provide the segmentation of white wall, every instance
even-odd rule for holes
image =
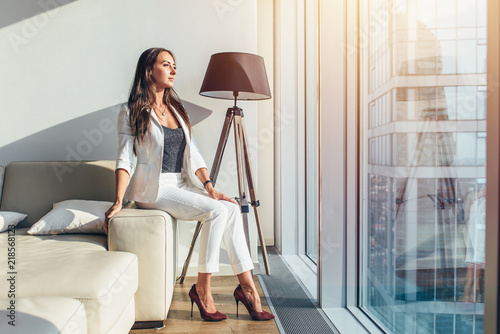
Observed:
[[[146,0],[142,1],[124,0],[79,0],[71,2],[60,0],[33,0],[26,15],[16,15],[27,18],[9,25],[0,24],[0,61],[2,68],[0,79],[0,165],[16,160],[87,160],[116,158],[116,125],[117,105],[126,101],[138,57],[143,50],[153,46],[165,47],[174,51],[178,70],[175,87],[182,100],[194,104],[193,112],[213,111],[211,115],[192,129],[201,152],[209,167],[211,167],[227,107],[232,105],[231,101],[206,98],[198,94],[210,55],[217,52],[234,51],[257,53],[257,0]],[[232,197],[238,194],[235,169],[234,141],[229,139],[219,175],[217,188]],[[254,141],[251,145],[257,146],[258,102],[238,102],[244,110],[248,134]],[[182,266],[196,222],[181,222],[179,226],[180,240],[178,264]],[[262,219],[268,237],[272,237],[272,213],[268,210]],[[253,212],[250,216],[252,252],[256,260],[256,236]],[[254,153],[252,158],[254,177],[259,179],[258,156]],[[197,255],[192,258],[191,273],[196,273]],[[32,16],[34,2],[39,6],[39,14]],[[9,8],[22,13],[23,7],[15,8],[17,3],[12,3]],[[223,251],[221,261],[227,263],[227,255]],[[232,273],[227,265],[220,273]],[[272,73],[268,68],[269,79],[272,83]],[[203,107],[197,111],[196,106]]]

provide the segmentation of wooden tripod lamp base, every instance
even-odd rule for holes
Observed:
[[[215,185],[224,151],[228,139],[231,126],[234,122],[234,131],[238,178],[239,200],[244,222],[248,221],[247,216],[249,212],[248,203],[253,207],[265,268],[267,276],[271,274],[269,266],[266,248],[261,226],[258,208],[260,204],[256,194],[249,156],[248,143],[242,108],[236,106],[238,100],[261,100],[271,98],[263,57],[254,54],[235,52],[226,52],[212,55],[200,91],[200,95],[214,98],[234,100],[234,106],[228,109],[211,171],[210,178]],[[198,222],[189,251],[180,279],[180,284],[184,282],[198,234],[202,227],[202,223]],[[245,226],[246,240],[249,247],[248,226]]]

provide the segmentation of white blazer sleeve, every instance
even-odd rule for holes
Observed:
[[[203,168],[207,168],[208,171],[208,169],[200,153],[197,145],[192,133],[192,127],[191,130],[191,140],[190,153],[191,151],[190,157],[190,161],[192,169],[196,172],[198,169]],[[188,113],[188,117],[190,121],[190,117]]]
[[[127,105],[123,104],[120,109],[117,123],[118,141],[118,151],[117,155],[115,171],[120,168],[124,169],[131,175],[132,173],[134,157],[133,154],[133,147],[134,137],[130,128],[128,119],[129,110]]]
[[[199,169],[202,168],[207,168],[208,171],[208,169],[200,153],[191,131],[191,150],[190,148],[191,155],[190,159],[192,168],[195,172]]]

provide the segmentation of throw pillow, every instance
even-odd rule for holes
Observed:
[[[9,225],[16,225],[27,217],[27,215],[25,214],[15,212],[5,211],[0,211],[0,233],[5,232],[8,228]]]
[[[77,233],[100,234],[105,234],[104,230],[105,212],[112,206],[113,202],[84,200],[66,200],[53,204],[53,209],[34,224],[30,228],[26,233],[34,235],[57,234],[72,234]]]

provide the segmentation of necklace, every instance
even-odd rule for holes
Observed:
[[[161,111],[161,110],[158,106],[158,109],[163,116],[165,116],[165,111]]]

